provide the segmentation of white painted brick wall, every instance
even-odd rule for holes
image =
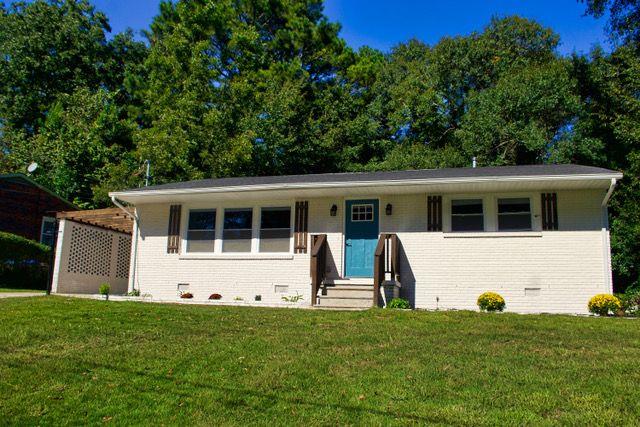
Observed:
[[[380,231],[397,233],[403,246],[402,269],[402,292],[416,308],[476,309],[476,298],[484,291],[497,291],[506,298],[508,311],[585,313],[588,299],[596,293],[610,292],[610,269],[607,263],[608,231],[602,231],[602,211],[600,206],[604,190],[582,190],[578,191],[558,191],[558,206],[560,231],[540,232],[540,192],[529,193],[534,211],[534,232],[524,237],[492,237],[490,233],[473,238],[461,238],[451,233],[426,233],[426,194],[380,196]],[[188,283],[195,300],[205,300],[212,292],[220,293],[225,301],[232,301],[236,296],[251,302],[258,293],[265,303],[282,303],[282,294],[275,293],[274,285],[289,285],[289,291],[286,295],[302,294],[304,299],[300,304],[309,305],[310,299],[309,254],[296,254],[287,259],[250,259],[184,259],[180,254],[166,254],[169,205],[139,205],[140,233],[136,287],[160,299],[177,298],[177,283]],[[344,199],[338,197],[311,199],[309,209],[309,234],[327,233],[329,246],[328,277],[341,277],[343,269],[343,245]],[[495,199],[505,194],[483,194],[487,230],[495,230]],[[444,207],[445,226],[449,226],[447,215],[451,196],[445,194]],[[541,289],[538,296],[525,295],[525,288]],[[339,207],[335,218],[328,214],[333,203]],[[385,215],[386,203],[393,204],[393,215]],[[183,204],[183,221],[188,211]]]

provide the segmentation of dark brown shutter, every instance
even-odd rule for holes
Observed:
[[[542,226],[543,230],[558,230],[557,200],[557,193],[541,193]]]
[[[168,234],[167,253],[178,253],[180,244],[180,227],[181,209],[181,205],[171,205],[170,210],[168,226]]]
[[[300,201],[295,203],[295,217],[294,240],[294,253],[307,253],[308,229],[308,201]]]
[[[427,211],[428,218],[427,231],[442,231],[442,196],[428,196],[428,213]]]

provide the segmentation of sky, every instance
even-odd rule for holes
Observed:
[[[354,48],[366,45],[388,52],[394,45],[412,38],[417,38],[429,44],[434,44],[444,36],[466,35],[474,31],[481,31],[493,16],[505,16],[514,14],[533,19],[555,30],[561,37],[560,54],[569,54],[573,52],[586,53],[597,43],[607,48],[609,44],[605,32],[606,18],[596,19],[584,16],[585,4],[576,0],[460,0],[456,1],[434,0],[325,0],[325,12],[331,21],[339,21],[342,25],[341,36]],[[92,0],[97,8],[107,14],[114,32],[119,32],[129,27],[138,33],[149,25],[153,17],[157,13],[159,0]]]

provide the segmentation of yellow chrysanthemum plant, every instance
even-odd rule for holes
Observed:
[[[607,294],[599,294],[594,296],[589,300],[588,305],[588,310],[592,313],[601,316],[607,316],[610,314],[615,315],[622,309],[622,305],[620,299],[613,295]]]
[[[493,292],[485,292],[478,297],[477,304],[479,308],[483,311],[492,312],[499,311],[499,312],[503,311],[506,305],[505,301],[503,297],[497,293]]]

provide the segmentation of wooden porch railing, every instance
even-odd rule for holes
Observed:
[[[327,236],[326,234],[313,235],[312,241],[310,271],[312,285],[311,304],[312,306],[316,304],[317,294],[326,274],[326,258],[327,246],[326,242]]]
[[[374,275],[373,306],[377,307],[379,303],[380,289],[386,278],[386,273],[390,273],[392,280],[399,280],[400,273],[399,254],[399,240],[396,234],[381,234],[378,241],[374,256]]]

